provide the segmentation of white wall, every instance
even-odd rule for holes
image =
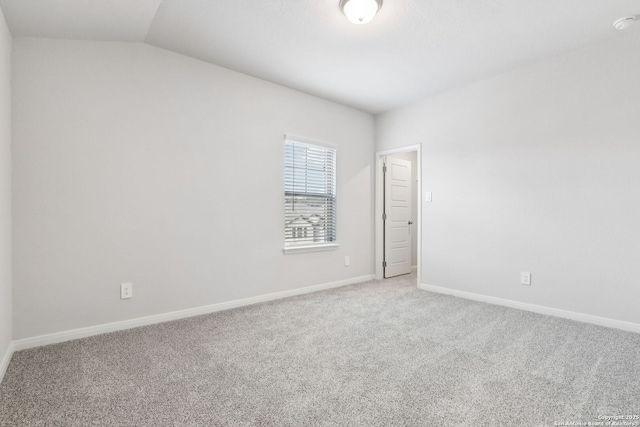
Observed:
[[[640,86],[637,79],[640,68],[640,38],[635,33],[531,66],[378,116],[375,124],[378,151],[418,143],[423,144],[423,191],[433,191],[433,203],[423,203],[423,283],[517,301],[625,321],[640,323],[640,262]],[[519,271],[532,271],[532,287],[519,285]]]
[[[402,152],[387,156],[405,160],[411,162],[411,173],[412,191],[411,198],[412,208],[411,217],[414,224],[411,228],[411,241],[412,253],[411,266],[417,266],[417,202],[418,204],[417,195],[417,151],[412,151],[410,152]]]
[[[12,256],[11,191],[11,53],[12,39],[9,32],[1,8],[0,11],[0,382],[3,374],[3,361],[12,339]]]
[[[372,274],[374,120],[371,115],[167,51],[141,44],[25,39],[15,39],[13,60],[14,132],[14,213],[15,339],[173,311]],[[284,132],[338,144],[338,251],[283,256],[283,138]],[[133,281],[133,300],[119,300],[119,283]],[[351,267],[344,267],[344,255],[350,255]]]

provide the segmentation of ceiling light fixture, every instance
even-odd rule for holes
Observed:
[[[629,16],[627,17],[621,18],[613,22],[613,25],[616,29],[621,30],[628,28],[635,20],[637,16]]]
[[[382,0],[340,0],[340,8],[349,20],[353,23],[359,25],[366,24],[372,20],[382,5]]]

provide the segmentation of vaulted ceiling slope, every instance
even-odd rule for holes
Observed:
[[[20,0],[0,0],[0,4],[13,36],[136,42],[144,42],[376,114],[475,81],[614,37],[620,37],[631,32],[639,36],[640,22],[625,31],[614,30],[611,22],[624,16],[640,14],[640,0],[385,0],[377,17],[367,25],[357,26],[350,23],[338,8],[338,0]]]

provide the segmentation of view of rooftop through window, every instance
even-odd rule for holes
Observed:
[[[286,139],[285,147],[285,245],[309,245],[325,243],[331,243],[336,241],[336,183],[335,179],[336,155],[336,149]]]

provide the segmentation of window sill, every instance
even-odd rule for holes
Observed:
[[[335,243],[329,244],[314,245],[302,246],[295,246],[287,247],[283,248],[283,252],[285,255],[290,254],[302,253],[335,250],[339,248],[339,244]]]

